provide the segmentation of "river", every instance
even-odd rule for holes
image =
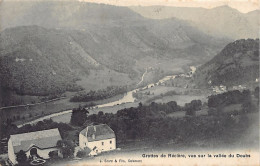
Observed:
[[[143,87],[144,88],[139,88],[132,90],[128,92],[120,99],[119,100],[107,103],[95,106],[95,108],[94,109],[106,107],[111,107],[117,105],[119,105],[127,103],[132,103],[136,101],[136,99],[133,95],[133,93],[135,93],[141,90],[148,89],[158,85],[167,81],[175,78],[178,75],[172,75],[170,76],[166,76],[158,81],[159,82],[149,84]],[[55,113],[45,116],[42,117],[29,122],[27,122],[17,126],[19,128],[23,126],[24,125],[29,124],[33,124],[46,119],[50,119],[55,117],[60,116],[67,114],[71,114],[72,112],[72,110],[68,110],[56,113]],[[196,67],[194,66],[190,66],[191,71],[192,75],[196,70]],[[147,72],[146,70],[145,72]],[[143,78],[142,79],[143,81]]]

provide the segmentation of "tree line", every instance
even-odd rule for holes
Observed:
[[[248,112],[252,112],[258,110],[254,104],[253,103],[252,97],[253,95],[258,102],[256,103],[259,104],[259,87],[257,87],[251,92],[250,90],[246,90],[240,91],[239,90],[229,91],[221,94],[213,95],[208,97],[208,107],[209,107],[211,111],[218,110],[218,112],[220,111],[226,106],[233,104],[241,104],[242,108],[242,112],[246,113]]]
[[[72,102],[85,102],[99,100],[105,99],[113,97],[117,95],[126,93],[128,88],[126,87],[128,86],[109,86],[105,89],[94,91],[92,90],[88,92],[82,92],[78,93],[69,100]]]
[[[167,104],[163,105],[156,104],[152,104],[148,106],[140,106],[136,108],[130,108],[119,110],[116,114],[99,112],[98,114],[89,115],[87,119],[89,122],[108,124],[112,128],[116,135],[117,141],[119,143],[125,143],[129,141],[146,140],[153,141],[157,144],[164,142],[172,141],[176,143],[185,143],[190,142],[201,139],[218,138],[218,139],[229,138],[235,138],[234,135],[240,134],[236,130],[243,132],[248,126],[248,121],[247,117],[243,115],[239,116],[239,120],[237,123],[229,114],[222,114],[218,116],[186,116],[182,118],[176,118],[167,116],[166,112],[168,108],[175,110],[181,109],[178,107],[171,107],[171,104]],[[190,106],[189,105],[186,109],[185,106],[180,110],[183,111],[184,109],[189,110]]]
[[[27,124],[19,128],[15,125],[10,123],[8,124],[3,124],[1,131],[3,131],[3,135],[8,138],[11,136],[9,135],[19,134],[23,133],[32,132],[38,131],[51,129],[58,128],[60,133],[62,137],[64,137],[66,132],[71,130],[73,129],[69,124],[63,123],[59,123],[55,122],[50,119],[48,120],[46,120],[40,121],[35,124]]]

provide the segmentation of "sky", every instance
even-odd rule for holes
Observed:
[[[259,9],[259,2],[260,0],[54,0],[57,1],[80,1],[96,3],[108,4],[112,5],[121,6],[166,6],[187,7],[196,7],[209,8],[207,9],[214,8],[220,6],[226,5],[230,7],[234,8],[243,13],[246,13],[255,10]],[[32,1],[30,0],[0,0],[0,2],[3,1]],[[32,0],[35,1],[46,1],[44,0]]]
[[[195,7],[212,8],[220,6],[227,5],[238,10],[243,13],[246,13],[255,10],[259,9],[259,0],[78,0],[80,1],[91,2],[108,4],[120,6],[153,6],[157,5],[164,6],[188,7]]]

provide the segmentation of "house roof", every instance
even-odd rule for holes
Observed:
[[[41,149],[45,149],[53,147],[56,147],[57,141],[61,140],[61,137],[58,129],[56,127],[55,129],[45,130],[33,132],[19,134],[13,135],[10,136],[10,141],[11,139],[14,150],[14,153],[18,153],[20,150],[27,151],[33,146],[35,146]]]
[[[87,137],[89,143],[90,142],[102,140],[111,139],[111,138],[115,138],[115,134],[114,132],[108,125],[104,124],[99,124],[101,125],[93,125],[89,126],[80,132],[80,133],[86,137]],[[95,135],[95,138],[93,139],[92,135]]]

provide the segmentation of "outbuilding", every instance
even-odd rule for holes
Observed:
[[[31,159],[36,158],[49,159],[49,153],[53,151],[54,154],[60,155],[59,149],[57,147],[57,142],[62,139],[59,131],[56,127],[56,129],[52,129],[40,131],[26,133],[11,135],[9,140],[8,143],[8,155],[9,159],[14,165],[17,164],[16,158],[16,154],[21,151],[25,151],[27,158]]]

